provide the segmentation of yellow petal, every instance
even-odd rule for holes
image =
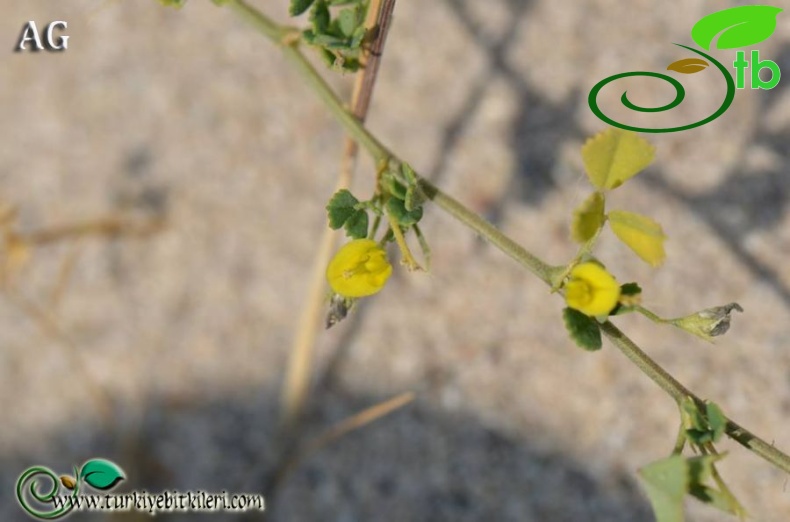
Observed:
[[[655,149],[650,143],[635,133],[621,129],[611,128],[596,135],[588,140],[582,148],[582,156],[586,171],[591,183],[597,188],[602,190],[615,188],[645,168],[653,161],[655,154]]]
[[[569,280],[565,286],[565,296],[568,306],[590,316],[607,315],[617,304],[621,289],[615,278],[602,267],[595,263],[589,262],[578,265],[571,271]]]
[[[666,238],[660,225],[648,217],[639,214],[623,211],[613,211],[608,214],[609,223],[615,235],[642,259],[654,267],[658,266],[666,259],[663,244]]]
[[[332,259],[327,268],[326,276],[329,283],[334,292],[340,295],[351,298],[368,296],[376,293],[382,289],[392,272],[392,267],[387,259],[385,250],[374,241],[367,239],[358,239],[345,244]]]

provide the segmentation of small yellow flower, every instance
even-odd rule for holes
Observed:
[[[374,294],[381,290],[392,273],[392,267],[387,259],[385,250],[375,241],[367,239],[357,239],[348,243],[341,248],[329,263],[326,274],[327,279],[331,287],[336,293],[346,297],[362,297]]]
[[[570,273],[570,278],[565,287],[566,291],[565,296],[568,306],[590,316],[606,315],[617,305],[621,289],[615,278],[599,265],[591,262],[578,264]]]

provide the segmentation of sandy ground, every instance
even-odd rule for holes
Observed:
[[[128,472],[124,489],[258,491],[280,455],[273,443],[279,389],[337,169],[344,134],[274,47],[227,11],[197,0],[178,12],[151,2],[2,0],[0,66],[0,195],[18,209],[20,231],[32,231],[116,215],[165,215],[168,227],[152,237],[66,241],[37,249],[0,304],[0,520],[25,520],[14,499],[14,483],[24,468],[41,463],[62,473],[93,456],[109,457]],[[368,301],[347,324],[320,335],[317,383],[305,434],[311,435],[361,409],[403,391],[416,391],[416,402],[378,423],[344,438],[307,461],[270,501],[271,520],[638,521],[653,519],[634,472],[669,452],[676,432],[674,403],[609,344],[596,354],[580,352],[566,337],[559,314],[563,304],[536,279],[435,208],[422,221],[435,255],[431,274],[397,272],[384,292]],[[399,1],[368,123],[381,139],[439,185],[550,262],[561,263],[575,252],[567,233],[570,210],[588,194],[578,150],[586,137],[605,127],[586,106],[587,91],[604,76],[631,70],[659,71],[686,54],[671,42],[691,44],[690,28],[700,16],[734,2],[668,1]],[[790,79],[771,91],[740,90],[726,115],[699,129],[650,137],[659,150],[653,167],[613,195],[611,205],[654,216],[669,234],[667,264],[653,271],[605,233],[599,253],[620,280],[639,280],[648,306],[669,317],[737,300],[747,312],[734,318],[732,330],[713,346],[634,316],[616,322],[683,383],[780,448],[790,451],[790,274],[785,257],[790,251]],[[724,442],[723,475],[756,520],[781,522],[790,516],[787,476],[732,442]],[[62,53],[13,53],[12,46],[26,21],[68,20],[69,49]],[[723,93],[720,78],[708,71],[688,78],[688,100],[672,114],[689,122],[717,107]],[[773,37],[758,46],[762,54],[790,72],[790,16],[784,14]],[[665,87],[648,82],[632,87],[644,103],[666,102]],[[719,521],[727,517],[689,501],[689,521]],[[65,262],[77,260],[60,300],[50,298]],[[259,1],[257,5],[284,21],[287,1]],[[363,161],[357,192],[369,191],[371,166]],[[332,83],[347,97],[351,78],[333,78]],[[100,415],[105,394],[113,404],[109,418]],[[80,513],[72,520],[105,520]]]

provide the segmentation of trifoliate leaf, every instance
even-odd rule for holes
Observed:
[[[663,243],[666,238],[660,225],[648,217],[639,214],[623,211],[611,211],[608,215],[609,224],[616,236],[642,259],[654,267],[658,266],[665,260],[665,254]]]
[[[689,482],[688,472],[689,468],[685,459],[679,455],[675,455],[652,463],[639,470],[639,474],[642,479],[644,488],[652,506],[657,522],[684,522],[683,499],[688,490]]]
[[[599,325],[596,320],[570,307],[566,307],[563,311],[563,319],[568,332],[577,345],[586,350],[591,351],[599,350],[602,346],[602,340]]]
[[[399,224],[404,227],[408,227],[419,222],[423,214],[423,209],[419,207],[411,211],[406,209],[404,201],[393,197],[388,200],[387,205],[388,210],[396,219]]]
[[[289,14],[292,16],[297,16],[305,12],[313,4],[315,0],[291,0],[289,8]]]
[[[597,188],[603,190],[615,188],[648,166],[654,160],[655,150],[650,143],[635,133],[621,129],[611,128],[596,135],[588,140],[582,148],[582,157],[589,180]]]
[[[709,50],[715,37],[719,36],[715,47],[719,49],[730,49],[754,45],[763,41],[770,37],[776,29],[776,18],[781,8],[765,5],[751,5],[734,7],[709,14],[698,21],[693,27],[691,33],[692,39],[702,48]]]
[[[605,203],[603,193],[596,191],[589,197],[574,211],[571,228],[571,233],[573,240],[579,243],[584,243],[592,239],[604,223],[604,209]]]
[[[366,210],[356,210],[345,222],[344,227],[348,236],[355,239],[367,238],[368,228],[368,216]]]
[[[342,189],[333,195],[326,208],[328,215],[330,228],[337,230],[342,227],[351,216],[357,212],[356,205],[360,202],[354,197],[352,193],[346,189]]]

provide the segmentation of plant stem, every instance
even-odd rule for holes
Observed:
[[[249,5],[243,0],[229,0],[227,4],[231,8],[268,38],[272,40],[279,45],[285,57],[292,62],[313,90],[321,99],[336,118],[341,122],[348,133],[373,156],[376,163],[387,159],[392,156],[382,144],[362,126],[359,120],[348,110],[330,87],[298,48],[299,39],[290,35],[295,35],[295,30],[278,25],[262,13]]]
[[[280,45],[285,55],[303,75],[310,86],[351,136],[365,148],[378,165],[382,162],[401,163],[398,159],[370,133],[358,119],[348,112],[332,90],[297,47],[297,40],[286,41],[290,30],[279,26],[264,15],[248,5],[242,0],[229,0],[228,4],[267,37]],[[420,188],[425,195],[445,211],[482,236],[503,252],[529,270],[547,284],[552,286],[552,277],[564,268],[551,266],[536,257],[484,219],[476,214],[423,178],[418,178]],[[605,335],[646,375],[657,384],[678,403],[686,397],[691,397],[700,404],[705,404],[653,360],[610,321],[600,326]],[[726,426],[726,433],[733,439],[790,475],[790,457],[729,419]]]
[[[290,351],[281,399],[280,429],[284,440],[292,440],[300,418],[306,406],[312,374],[315,341],[326,295],[326,284],[325,271],[339,234],[325,226],[314,261],[310,285],[298,323],[294,340]],[[366,67],[357,73],[350,104],[352,113],[360,122],[364,122],[370,103],[387,30],[380,29],[372,46],[371,53],[364,53],[361,58]],[[358,151],[357,142],[348,136],[345,141],[340,171],[334,192],[350,187]],[[390,19],[395,0],[387,0],[387,5],[381,8],[381,0],[371,0],[364,26],[371,29],[378,25],[379,13],[384,20],[382,26]],[[251,20],[259,20],[263,27],[269,28],[267,33],[275,36],[284,34],[278,27],[256,13],[251,13]],[[250,10],[245,6],[238,6],[245,14]]]

